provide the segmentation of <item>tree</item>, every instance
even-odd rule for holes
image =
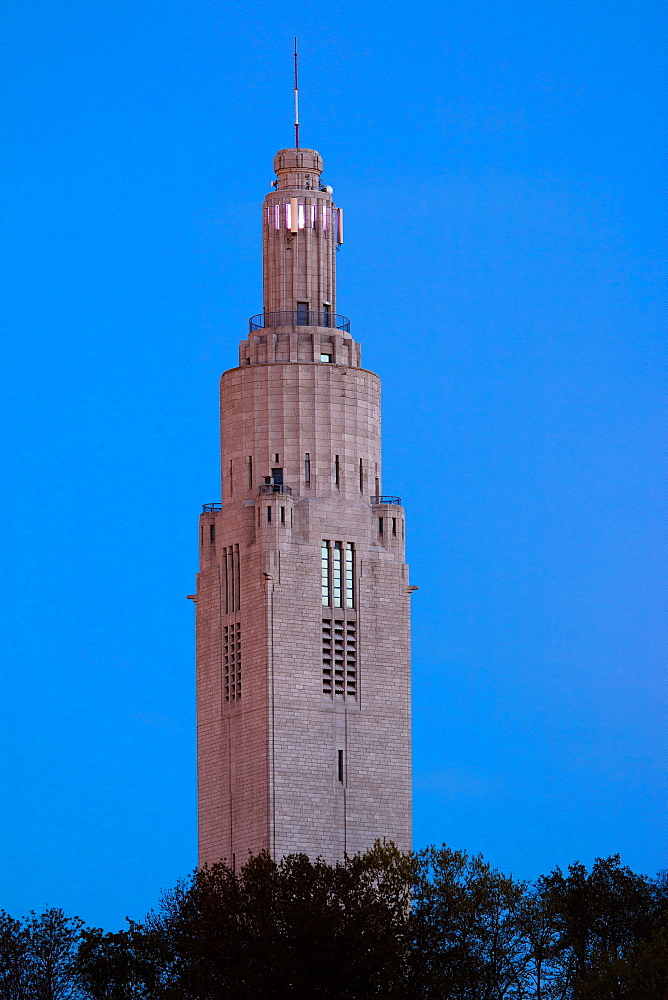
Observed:
[[[472,857],[444,846],[440,849],[430,848],[416,855],[414,872],[413,955],[413,983],[418,996],[429,998],[447,997],[451,1000],[499,1000],[529,996],[524,987],[527,950],[522,921],[526,886],[494,870],[479,856]]]
[[[620,974],[627,959],[635,953],[640,962],[640,945],[653,937],[659,918],[657,903],[657,885],[644,875],[638,875],[621,865],[619,854],[605,859],[596,859],[590,874],[579,862],[570,866],[565,876],[559,868],[538,881],[537,890],[545,910],[552,914],[556,935],[552,949],[553,993],[555,997],[582,1000],[623,997]]]
[[[22,922],[13,918],[4,911],[0,911],[0,1000],[26,1000],[28,993],[29,950],[30,942],[28,933]]]
[[[83,924],[78,918],[67,918],[61,909],[52,908],[39,915],[33,912],[24,920],[15,920],[5,913],[0,913],[0,1000],[72,1000],[80,996],[75,970],[77,952]]]
[[[169,986],[173,959],[163,936],[138,923],[130,921],[128,929],[113,933],[106,933],[99,929],[90,929],[83,932],[77,960],[77,978],[85,996],[91,1000],[160,1000]]]
[[[174,995],[183,998],[244,1000],[261,996],[315,1000],[363,1000],[367,997],[405,998],[410,909],[410,859],[391,846],[378,845],[371,851],[334,865],[295,854],[275,863],[265,852],[250,859],[238,874],[222,863],[196,871],[190,880],[165,898],[161,912],[151,915],[147,927],[166,941],[175,958],[172,970]]]
[[[565,874],[558,868],[532,886],[504,875],[478,857],[444,847],[405,855],[390,844],[377,843],[372,850],[333,865],[296,854],[275,863],[266,852],[252,858],[237,872],[222,863],[196,871],[163,898],[158,910],[116,934],[87,928],[55,908],[19,921],[0,911],[0,1000],[247,1000],[265,997],[275,1000],[579,1000],[668,1000],[668,879],[653,881],[622,866],[618,856],[597,860],[591,870],[574,863]]]

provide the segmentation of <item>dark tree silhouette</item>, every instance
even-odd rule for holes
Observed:
[[[443,847],[402,855],[392,844],[377,844],[371,851],[334,865],[297,854],[276,863],[265,853],[251,858],[237,873],[223,863],[197,871],[164,896],[159,907],[144,920],[114,934],[86,927],[54,908],[19,921],[0,911],[0,1000],[312,1000],[668,1000],[668,882],[664,875],[654,881],[621,865],[619,856],[597,860],[590,871],[576,862],[564,873],[558,868],[532,885],[501,874],[480,857]]]

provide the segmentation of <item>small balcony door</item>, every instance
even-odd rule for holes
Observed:
[[[309,326],[309,303],[304,301],[297,301],[296,318],[296,325],[301,326]]]

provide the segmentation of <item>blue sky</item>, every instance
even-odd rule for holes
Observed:
[[[113,0],[5,0],[0,15],[4,140],[0,155],[2,376],[2,853],[0,905],[16,915],[49,902],[110,930],[143,913],[196,862],[192,604],[200,504],[218,498],[217,379],[235,360],[248,317],[261,310],[260,205],[272,179],[272,154],[291,143],[291,43],[300,36],[302,143],[318,149],[346,219],[346,244],[339,256],[339,310],[349,316],[366,364],[383,378],[385,492],[401,495],[407,508],[414,601],[415,846],[442,842],[477,853],[522,878],[619,850],[625,863],[650,874],[665,866],[664,755],[664,533],[659,504],[664,480],[665,168],[666,6],[657,2],[376,2]]]

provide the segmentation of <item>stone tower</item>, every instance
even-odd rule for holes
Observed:
[[[265,848],[276,858],[296,851],[331,861],[370,847],[377,838],[391,839],[403,850],[411,846],[409,583],[404,556],[405,520],[400,498],[381,496],[380,379],[360,365],[360,348],[350,336],[348,319],[336,313],[336,252],[343,241],[343,214],[332,202],[332,189],[321,184],[322,159],[314,149],[294,148],[280,151],[273,160],[277,178],[262,208],[264,312],[250,320],[249,337],[240,343],[239,366],[224,372],[220,382],[222,502],[205,505],[200,520],[200,568],[197,587],[197,684],[200,865],[223,859],[236,865]]]

